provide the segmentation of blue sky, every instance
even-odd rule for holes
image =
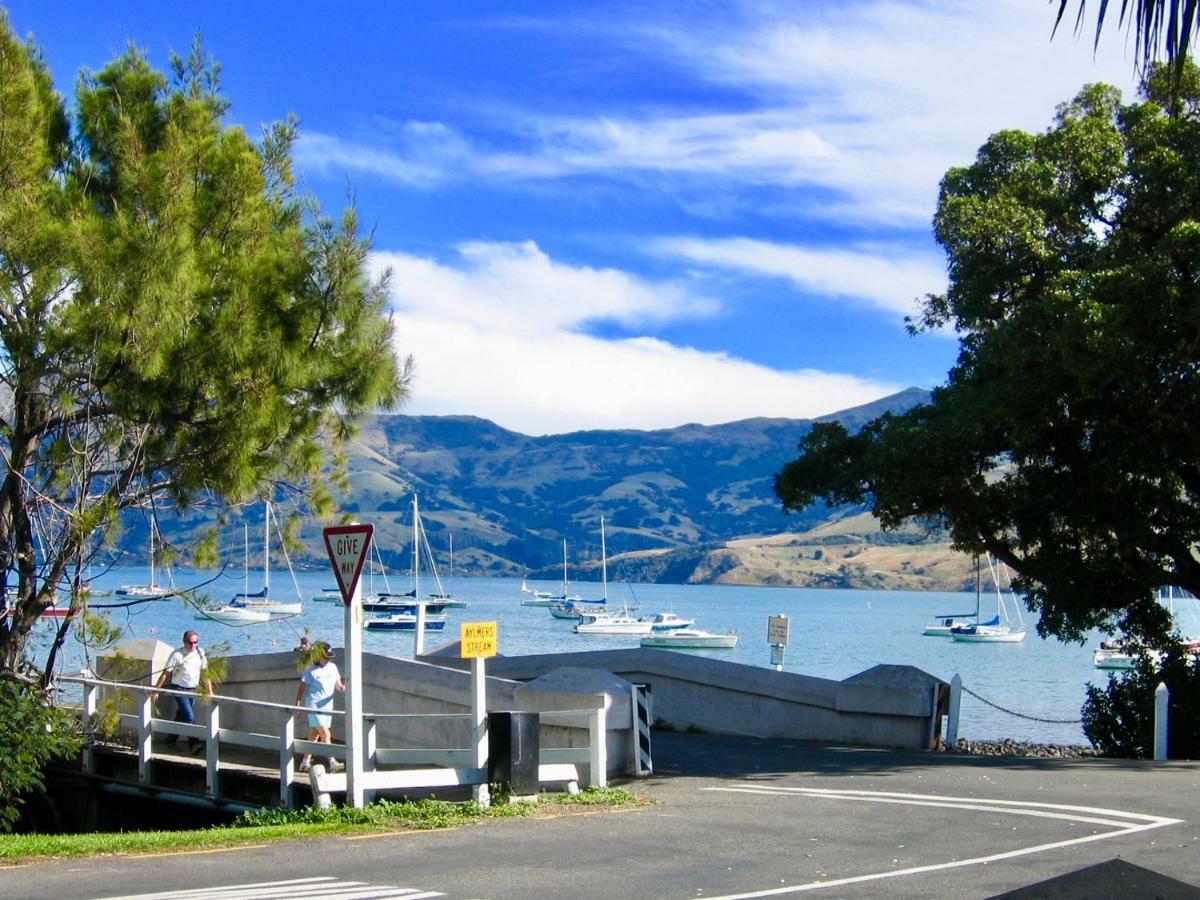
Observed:
[[[1045,129],[1056,107],[1089,81],[1108,81],[1133,97],[1132,45],[1112,27],[1093,56],[1091,35],[1049,37],[1055,7],[1044,0],[893,0],[889,2],[428,2],[89,2],[1,2],[15,29],[43,47],[60,92],[69,95],[80,68],[98,69],[133,40],[163,69],[170,51],[186,52],[197,31],[221,67],[230,120],[257,135],[263,125],[294,112],[302,123],[296,169],[328,212],[338,212],[352,191],[364,226],[374,231],[373,266],[390,268],[398,350],[417,360],[410,414],[476,414],[530,435],[590,428],[654,428],[764,416],[811,417],[863,403],[909,386],[930,387],[942,381],[957,351],[953,334],[909,337],[902,322],[920,295],[945,289],[945,262],[929,231],[940,178],[949,166],[967,164],[987,135],[1002,128]]]

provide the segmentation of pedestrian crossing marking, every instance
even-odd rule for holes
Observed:
[[[396,887],[388,885],[374,885],[359,881],[344,881],[331,876],[317,876],[306,878],[194,888],[129,895],[108,896],[96,900],[302,900],[307,897],[322,900],[424,900],[446,896],[440,892],[408,887]]]

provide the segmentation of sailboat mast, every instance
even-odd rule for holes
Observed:
[[[269,595],[269,557],[270,535],[271,504],[268,498],[265,502],[264,535],[264,560],[263,564],[264,582],[264,595]]]
[[[565,538],[563,540],[563,599],[566,600],[568,589],[567,566],[567,542]]]
[[[605,534],[604,523],[604,517],[600,517],[601,534],[602,556],[602,572],[603,594],[603,599],[607,604],[607,579],[606,556]]]
[[[248,573],[249,569],[249,552],[248,529],[248,523],[243,522],[244,538],[244,579],[243,596],[249,596],[249,577]]]
[[[419,600],[419,524],[418,497],[414,493],[413,502],[413,594],[414,601]]]
[[[154,533],[155,529],[153,516],[150,517],[149,524],[150,560],[150,586],[153,587],[157,586],[155,574],[155,540]]]

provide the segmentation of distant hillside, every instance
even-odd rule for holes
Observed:
[[[756,418],[714,426],[692,424],[656,431],[613,430],[530,437],[476,417],[381,415],[366,420],[349,450],[349,490],[342,509],[376,526],[377,542],[389,571],[407,571],[411,563],[411,500],[418,493],[422,517],[442,568],[448,568],[451,539],[457,573],[560,578],[564,538],[574,579],[599,578],[601,515],[605,520],[611,577],[653,581],[855,584],[873,567],[872,555],[891,545],[916,546],[917,538],[880,535],[874,525],[865,524],[867,550],[850,553],[851,544],[826,543],[816,559],[796,534],[819,535],[820,528],[855,511],[814,508],[797,515],[785,515],[773,491],[774,474],[796,455],[798,442],[812,428],[812,420]],[[855,429],[886,411],[902,412],[928,400],[928,391],[911,389],[870,404],[825,417]],[[317,523],[310,523],[302,533],[308,564],[321,565],[325,561]],[[241,524],[229,525],[229,540],[241,547]],[[261,511],[250,510],[252,535],[260,527]],[[937,564],[912,564],[907,569],[939,570]],[[922,577],[913,571],[906,577],[917,585]]]

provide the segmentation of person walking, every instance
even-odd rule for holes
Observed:
[[[346,687],[333,658],[333,650],[327,642],[317,642],[317,659],[302,675],[297,689],[295,705],[322,711],[308,713],[309,732],[307,739],[332,745],[331,727],[332,714],[323,710],[332,710],[335,692],[344,692]],[[312,754],[305,753],[299,767],[300,772],[309,771]],[[343,764],[331,756],[329,760],[329,771],[335,772],[344,768]]]
[[[174,691],[187,692],[173,695],[177,705],[174,721],[189,724],[195,724],[195,691],[202,686],[207,693],[212,693],[212,687],[208,675],[208,660],[205,652],[199,645],[199,634],[194,630],[187,630],[183,636],[183,645],[171,653],[156,685],[159,689],[168,686]],[[193,750],[203,745],[197,737],[188,737],[188,746]],[[166,743],[173,746],[177,740],[177,735],[171,734],[166,737]]]

